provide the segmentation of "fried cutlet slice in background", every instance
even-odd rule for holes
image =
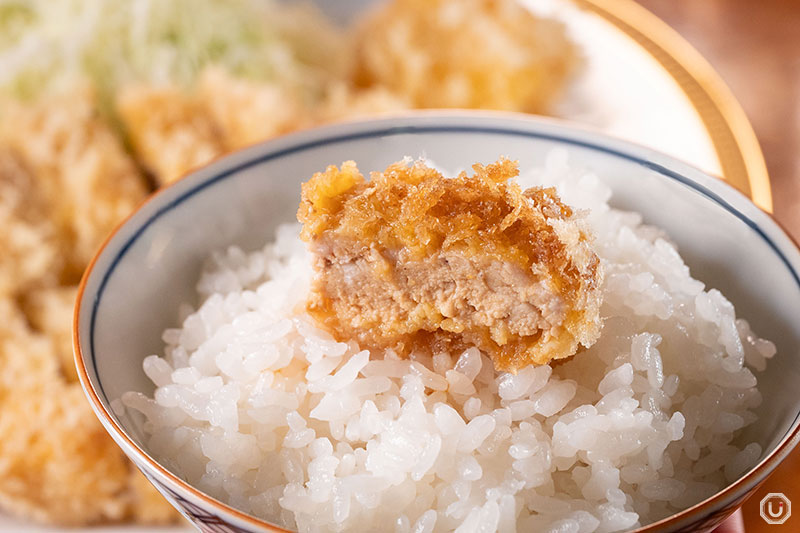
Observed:
[[[58,245],[56,228],[47,215],[46,203],[36,185],[34,178],[18,156],[10,149],[0,145],[0,229],[0,297],[9,297],[14,293],[27,291],[35,287],[54,283],[58,280],[62,267],[62,261]]]
[[[137,159],[155,178],[160,185],[171,182],[190,170],[207,163],[224,152],[224,146],[218,129],[198,98],[178,87],[161,87],[137,86],[125,89],[117,98],[116,109]]]
[[[101,117],[92,91],[81,87],[31,103],[7,102],[0,113],[0,150],[10,151],[30,175],[34,190],[43,206],[42,220],[46,218],[56,231],[62,272],[60,281],[70,283],[76,282],[104,237],[143,199],[147,191],[146,184],[111,128]]]
[[[60,371],[65,380],[71,383],[78,381],[73,355],[72,344],[72,316],[78,287],[73,285],[42,288],[29,291],[20,297],[22,308],[27,319],[34,330],[48,338],[52,349],[58,359]]]
[[[414,107],[431,108],[443,107],[496,109],[540,113],[547,113],[581,63],[576,46],[568,39],[564,25],[556,20],[537,17],[517,0],[395,0],[379,6],[361,21],[356,36],[353,82],[362,87],[382,86],[409,100]]]
[[[78,89],[37,102],[23,103],[4,102],[0,111],[0,210],[0,248],[0,394],[0,511],[45,523],[74,526],[136,520],[154,523],[173,523],[179,515],[149,486],[108,436],[93,413],[76,380],[70,336],[76,282],[103,237],[145,196],[145,183],[108,124],[101,118],[90,90]]]
[[[401,110],[409,107],[407,100],[381,88],[355,90],[344,83],[330,83],[316,98],[309,101],[290,88],[274,82],[248,80],[232,76],[221,69],[209,68],[202,73],[195,88],[139,86],[128,88],[117,98],[117,110],[136,156],[160,184],[170,183],[189,171],[205,164],[225,153],[289,132],[334,120]]]
[[[78,383],[69,381],[62,376],[60,361],[54,354],[57,350],[49,338],[32,330],[21,312],[10,299],[1,299],[0,305],[0,436],[0,510],[45,523],[73,526],[123,521],[137,518],[150,523],[171,523],[177,519],[177,513],[150,486],[138,479],[140,475],[104,430],[89,406]]]

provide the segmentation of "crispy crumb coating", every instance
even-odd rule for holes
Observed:
[[[194,88],[139,86],[129,87],[117,97],[116,108],[136,156],[161,184],[172,182],[188,172],[227,152],[312,124],[309,113],[295,93],[276,83],[250,81],[234,77],[219,69],[209,67],[201,76]]]
[[[57,282],[63,263],[58,247],[56,226],[47,216],[46,203],[36,186],[34,178],[21,159],[9,148],[0,146],[0,229],[0,298],[19,292],[25,292],[36,286]]]
[[[304,101],[296,91],[275,82],[261,81],[257,82],[234,77],[220,69],[209,68],[202,73],[196,87],[190,88],[141,86],[129,87],[117,99],[116,108],[137,159],[151,172],[159,184],[170,183],[190,171],[209,162],[227,152],[245,147],[289,132],[329,121],[407,109],[410,103],[384,88],[354,89],[341,82],[329,84],[315,102]]]
[[[313,112],[315,123],[324,123],[337,120],[360,118],[400,112],[411,108],[411,104],[408,99],[394,93],[383,87],[374,87],[363,89],[356,89],[340,83],[331,85],[326,93],[323,102]]]
[[[455,350],[475,345],[487,352],[497,369],[514,372],[529,364],[543,364],[573,355],[581,344],[589,347],[599,335],[600,287],[602,276],[599,260],[591,248],[591,236],[579,215],[560,201],[553,189],[533,188],[523,192],[511,179],[519,173],[516,163],[503,159],[491,165],[474,165],[475,175],[448,179],[423,163],[398,162],[365,180],[352,161],[316,174],[304,185],[297,219],[304,224],[301,236],[314,251],[316,275],[307,310],[340,340],[354,338],[370,348],[392,348],[404,355],[416,350]]]
[[[357,33],[353,77],[356,86],[382,86],[410,100],[415,107],[432,108],[440,107],[481,108],[543,113],[561,92],[580,63],[576,47],[567,37],[563,24],[555,20],[537,17],[517,0],[394,0],[380,6],[363,20]]]
[[[197,98],[216,127],[225,151],[236,150],[290,131],[311,125],[311,121],[298,95],[293,91],[276,83],[258,82],[235,78],[220,69],[210,68],[202,74],[197,91]]]
[[[116,109],[136,157],[147,170],[152,173],[160,184],[172,182],[187,172],[210,161],[224,152],[224,146],[218,129],[198,98],[177,87],[162,87],[136,86],[125,89],[117,98]]]
[[[20,298],[23,311],[32,328],[48,338],[58,360],[60,372],[66,381],[73,383],[79,381],[73,357],[72,340],[72,314],[78,290],[77,285],[35,289],[26,293]]]
[[[0,299],[0,400],[0,488],[0,510],[46,523],[74,526],[140,519],[146,523],[172,523],[178,515],[163,499],[154,497],[155,489],[144,487],[137,478],[138,474],[96,419],[77,382],[71,382],[63,377],[58,359],[53,354],[56,349],[48,337],[32,330],[19,310],[10,299]]]
[[[39,217],[45,225],[52,225],[58,241],[59,264],[52,268],[64,268],[57,281],[75,284],[102,239],[145,197],[146,185],[109,125],[100,117],[93,93],[85,88],[77,88],[27,105],[10,103],[3,106],[0,123],[0,151],[11,152],[28,174],[31,207],[43,211]]]
[[[74,526],[138,520],[147,523],[174,523],[179,517],[170,505],[139,481],[131,464],[103,429],[80,390],[72,357],[71,326],[77,279],[104,236],[144,197],[146,186],[108,124],[100,117],[91,90],[78,89],[24,105],[14,101],[0,103],[0,227],[0,392],[0,512],[47,523]]]

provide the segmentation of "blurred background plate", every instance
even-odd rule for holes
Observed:
[[[702,56],[668,25],[632,0],[577,0],[575,4],[548,0],[548,10],[567,24],[573,38],[580,43],[588,59],[588,67],[562,106],[562,116],[592,124],[609,133],[650,146],[685,160],[709,172],[720,176],[752,198],[757,205],[769,211],[772,207],[770,184],[763,156],[752,127],[739,104],[719,76]],[[535,0],[527,0],[529,4],[543,5]]]

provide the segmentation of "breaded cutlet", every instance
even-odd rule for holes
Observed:
[[[81,391],[73,364],[70,334],[77,280],[102,239],[144,196],[147,187],[109,125],[101,117],[91,92],[81,88],[40,101],[27,103],[4,102],[0,111],[0,219],[3,228],[0,238],[0,376],[0,511],[45,523],[74,526],[137,520],[149,523],[173,523],[179,516],[141,476],[102,428]]]
[[[558,20],[538,16],[517,0],[393,0],[378,5],[360,21],[354,36],[353,84],[359,87],[382,87],[409,101],[413,108],[483,108],[548,114],[582,61],[575,44],[568,38],[564,24]]]
[[[352,161],[316,174],[304,185],[297,219],[304,224],[301,235],[314,254],[315,277],[307,307],[310,314],[339,340],[355,339],[364,346],[380,349],[390,348],[399,353],[453,351],[476,345],[490,356],[498,370],[515,372],[528,364],[543,364],[575,354],[580,345],[589,346],[599,337],[602,268],[591,246],[592,237],[580,215],[561,202],[553,189],[532,188],[523,192],[512,179],[518,174],[517,163],[502,159],[492,165],[474,165],[475,175],[462,174],[450,179],[421,162],[399,162],[365,180]]]
[[[36,215],[42,224],[51,224],[56,234],[61,272],[58,282],[76,283],[101,241],[145,196],[148,187],[112,129],[100,115],[93,91],[80,87],[34,102],[7,102],[0,111],[0,152],[10,152],[28,175],[28,187],[37,200],[41,213]]]
[[[56,347],[46,336],[32,330],[20,310],[8,299],[0,299],[0,436],[0,510],[44,523],[73,526],[126,521],[140,516],[150,523],[169,523],[177,520],[177,514],[148,483],[142,483],[137,479],[140,475],[104,430],[89,406],[78,383],[66,379],[62,373]]]

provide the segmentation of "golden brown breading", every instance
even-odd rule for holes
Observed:
[[[71,340],[72,309],[76,290],[74,285],[59,286],[76,281],[104,236],[144,197],[145,184],[109,126],[101,120],[91,92],[78,89],[33,103],[3,102],[0,130],[0,249],[0,412],[0,510],[51,524],[81,525],[151,517],[154,522],[172,523],[178,516],[165,501],[147,496],[132,473],[132,466],[102,428],[85,399],[75,376]]]
[[[602,277],[599,260],[590,247],[591,236],[579,216],[559,200],[553,189],[532,188],[524,192],[511,179],[518,174],[516,163],[503,159],[489,166],[474,165],[475,175],[448,179],[423,163],[397,162],[366,182],[352,161],[316,174],[303,187],[298,219],[303,225],[301,237],[311,244],[315,259],[316,275],[308,305],[309,312],[339,340],[354,339],[372,348],[391,348],[405,355],[413,351],[455,350],[475,345],[487,352],[497,369],[514,372],[529,364],[543,364],[573,355],[580,345],[591,346],[599,335],[600,286]]]
[[[3,370],[0,386],[0,459],[0,505],[8,511],[31,517],[39,521],[66,524],[80,524],[119,519],[124,514],[124,503],[116,496],[124,491],[128,468],[124,459],[98,423],[77,384],[69,385],[60,377],[57,362],[52,356],[53,347],[47,339],[29,330],[23,318],[10,301],[0,302],[0,366]]]
[[[310,124],[309,114],[295,93],[275,83],[249,81],[231,76],[220,69],[207,69],[201,76],[197,87],[191,89],[141,86],[127,89],[118,98],[117,109],[137,157],[155,176],[159,183],[169,183],[191,170],[207,163],[226,152],[243,147]]]
[[[108,232],[142,200],[146,192],[145,184],[110,127],[100,118],[92,92],[86,89],[79,88],[32,103],[7,105],[0,126],[0,145],[16,155],[30,174],[36,190],[44,203],[46,215],[55,227],[65,268],[60,281],[75,283],[96,249]]]
[[[36,286],[53,283],[57,281],[61,271],[61,257],[58,247],[56,227],[47,217],[47,211],[45,202],[37,188],[33,177],[20,160],[9,148],[0,146],[0,251],[0,298],[17,293],[23,293]]]
[[[152,523],[172,523],[178,516],[164,500],[152,497],[135,476],[131,465],[102,427],[89,406],[78,383],[69,383],[62,377],[58,361],[53,354],[56,349],[48,338],[31,330],[11,300],[0,300],[0,396],[0,507],[3,511],[31,518],[40,522],[72,526],[121,521],[134,517]]]
[[[316,122],[323,123],[335,120],[360,118],[387,113],[397,112],[410,109],[411,105],[408,99],[394,93],[383,87],[375,87],[364,89],[354,89],[344,84],[337,83],[330,86],[321,105],[314,112]]]
[[[262,82],[255,82],[233,77],[219,69],[207,69],[202,75],[199,83],[197,97],[205,112],[214,123],[226,151],[238,149],[292,130],[312,125],[303,103],[295,92],[276,83]]]
[[[77,286],[59,286],[28,291],[21,296],[22,308],[28,321],[34,329],[49,339],[58,359],[61,374],[69,383],[78,381],[73,355],[72,342],[72,324],[73,310],[77,294]]]
[[[440,107],[483,108],[543,113],[560,93],[579,62],[575,46],[567,39],[563,24],[553,20],[536,17],[516,0],[393,0],[363,20],[358,34],[353,79],[358,86],[383,86],[407,98],[417,107],[431,108]]]
[[[129,465],[99,424],[89,408],[79,386],[56,381],[49,383],[42,381],[43,389],[29,390],[14,388],[6,393],[0,413],[0,429],[4,436],[0,445],[0,503],[7,511],[31,517],[38,521],[66,525],[80,525],[120,520],[124,517],[126,504],[120,496],[125,491]]]
[[[11,298],[0,298],[0,369],[0,415],[5,411],[2,404],[5,394],[12,389],[35,390],[46,385],[41,380],[46,379],[48,383],[58,376],[59,368],[58,361],[53,355],[53,347],[47,338],[37,334],[30,329],[22,313]]]
[[[172,182],[190,170],[207,163],[224,152],[224,148],[220,133],[199,99],[178,87],[154,87],[140,86],[128,88],[118,96],[116,107],[137,158],[151,172],[161,184]]]

